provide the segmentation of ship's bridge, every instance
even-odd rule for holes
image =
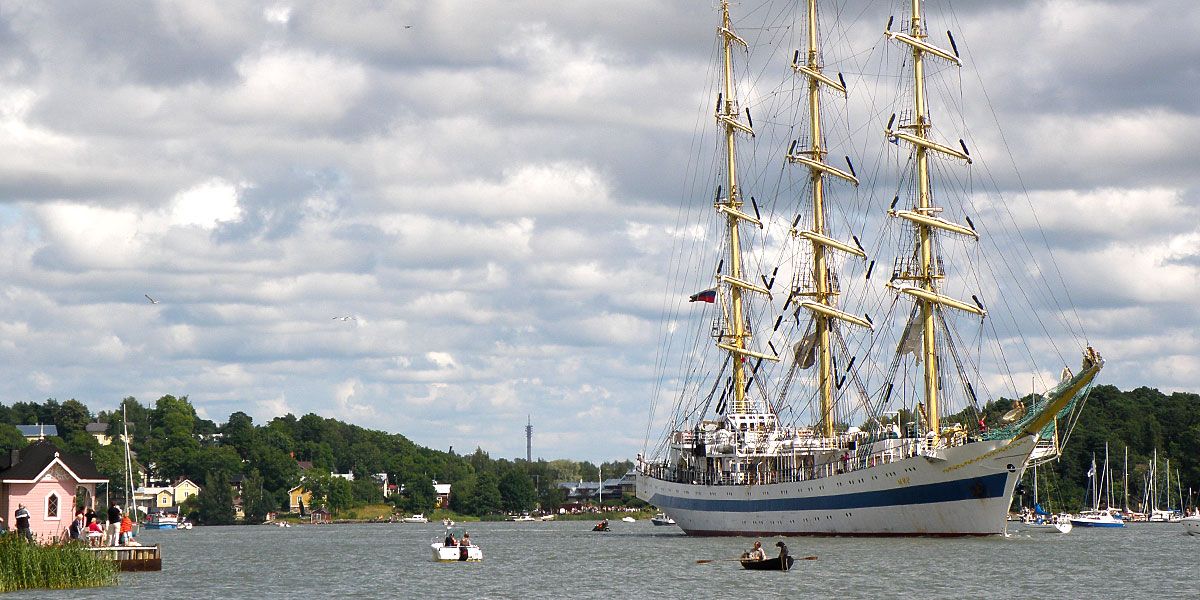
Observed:
[[[726,420],[728,429],[741,433],[756,432],[772,432],[778,429],[778,419],[776,415],[771,413],[740,413],[727,415]]]

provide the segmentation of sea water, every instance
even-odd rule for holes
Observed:
[[[280,527],[269,526],[199,527],[186,531],[143,531],[141,542],[163,546],[162,572],[121,574],[118,587],[86,590],[38,591],[5,594],[4,600],[23,598],[171,598],[462,598],[641,598],[697,600],[707,598],[951,598],[1200,598],[1200,537],[1187,536],[1181,524],[1133,524],[1121,529],[1075,529],[1067,535],[1010,524],[1010,535],[975,538],[785,538],[794,557],[817,556],[816,560],[798,560],[791,572],[744,571],[734,559],[751,546],[755,538],[699,538],[684,536],[677,527],[657,527],[646,521],[629,523],[613,520],[610,532],[593,532],[589,521],[517,523],[467,523],[466,528],[485,554],[482,563],[434,563],[429,544],[445,536],[441,524],[358,524]],[[774,553],[776,538],[762,538],[763,546]]]

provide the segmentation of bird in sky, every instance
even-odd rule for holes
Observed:
[[[335,316],[331,318],[334,320],[339,320],[343,321],[356,320],[356,317],[352,315],[346,315],[344,316]]]
[[[144,294],[144,296],[148,299],[151,304],[157,304],[160,302],[159,301],[149,296],[148,294]]]
[[[410,29],[414,26],[412,25],[404,25],[404,28],[406,29]]]

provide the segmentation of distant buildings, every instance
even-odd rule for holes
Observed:
[[[57,436],[58,432],[56,425],[37,424],[33,425],[17,425],[16,427],[25,439],[31,442],[45,439],[46,437]]]
[[[137,488],[134,493],[134,501],[136,506],[147,514],[153,512],[167,512],[171,513],[178,512],[179,506],[190,497],[198,495],[202,488],[188,479],[182,479],[170,486],[153,487],[145,486]]]

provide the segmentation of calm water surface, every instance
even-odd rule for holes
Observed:
[[[142,542],[163,544],[164,571],[122,575],[119,586],[97,590],[45,591],[6,594],[4,600],[23,598],[171,598],[315,598],[338,597],[385,598],[649,598],[780,598],[784,597],[887,598],[1200,598],[1200,576],[1195,565],[1200,554],[1200,537],[1188,537],[1179,524],[1139,524],[1116,530],[1077,528],[1068,535],[1014,529],[1009,537],[934,539],[789,538],[787,542],[794,556],[817,555],[816,561],[799,561],[789,573],[746,572],[733,560],[697,565],[696,560],[734,558],[753,543],[751,538],[689,538],[674,527],[654,527],[648,522],[612,522],[612,533],[591,533],[591,522],[469,524],[468,531],[485,552],[484,563],[433,563],[428,545],[443,534],[441,525],[391,524],[278,527],[197,527],[190,531],[143,531]],[[764,545],[772,549],[775,539],[763,539]]]

